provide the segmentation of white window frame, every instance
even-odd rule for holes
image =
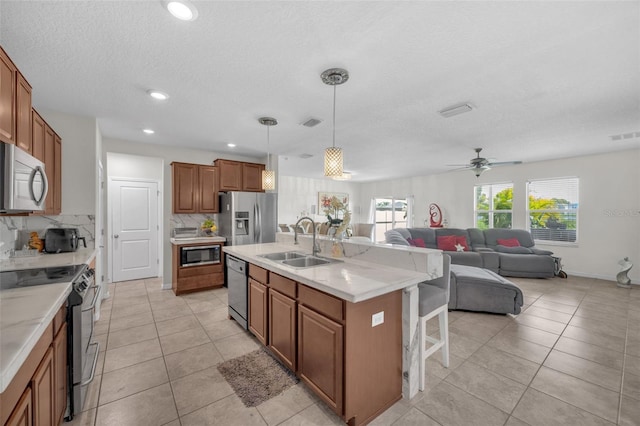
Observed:
[[[532,179],[527,181],[526,190],[526,216],[527,230],[532,233],[534,240],[537,244],[568,246],[578,246],[579,226],[579,191],[580,181],[578,177],[574,176],[570,176],[568,177],[547,178],[537,179]],[[531,194],[531,185],[535,183],[544,182],[552,182],[568,181],[575,180],[575,195],[576,199],[575,206],[577,206],[564,209],[539,209],[531,210],[530,207],[529,198]],[[575,213],[575,236],[574,241],[569,241],[545,239],[540,239],[536,238],[536,233],[531,226],[531,213],[558,213],[562,214],[571,213]],[[535,228],[538,229],[546,229],[544,228]]]
[[[412,226],[413,207],[414,197],[410,196],[402,197],[382,196],[380,197],[376,197],[372,199],[373,218],[374,228],[374,241],[384,241],[384,234],[378,235],[377,229],[379,224],[391,224],[391,229],[397,228],[397,223],[401,223],[406,224],[406,229]],[[380,222],[376,220],[377,201],[383,199],[391,200],[391,221]],[[396,212],[395,203],[398,201],[402,201],[406,203],[406,220],[402,221],[396,221],[395,216],[395,210]]]
[[[496,210],[494,207],[494,187],[502,186],[499,192],[505,189],[504,186],[510,187],[515,192],[515,188],[513,182],[499,182],[495,183],[490,183],[474,185],[473,191],[474,213],[473,223],[475,228],[477,225],[478,213],[489,213],[489,229],[494,228],[494,213],[511,213],[511,226],[507,229],[513,228],[513,220],[514,216],[513,211],[513,197],[512,200],[512,208],[509,210]],[[489,193],[488,197],[490,206],[489,205],[489,210],[478,210],[477,201],[477,187],[485,187],[489,186]]]

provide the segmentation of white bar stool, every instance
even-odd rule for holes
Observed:
[[[427,358],[440,349],[442,349],[442,356],[443,364],[447,369],[449,366],[449,344],[448,321],[448,308],[450,285],[450,267],[451,259],[449,255],[443,253],[443,276],[434,280],[424,282],[419,284],[419,329],[420,337],[419,341],[420,377],[419,390],[424,392],[425,386],[425,382],[426,364]],[[427,321],[437,315],[439,318],[439,324],[440,340],[427,335]],[[426,342],[434,344],[426,349]]]

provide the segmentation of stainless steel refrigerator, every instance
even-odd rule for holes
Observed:
[[[275,238],[277,226],[277,193],[243,192],[227,192],[220,194],[219,234],[226,238],[226,245],[240,245],[275,242]]]

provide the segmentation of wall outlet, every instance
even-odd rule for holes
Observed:
[[[382,311],[372,315],[372,327],[374,327],[380,325],[384,323],[384,311]]]

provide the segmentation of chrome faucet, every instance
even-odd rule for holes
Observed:
[[[316,240],[316,225],[313,219],[307,216],[303,216],[297,221],[294,227],[294,244],[298,246],[298,226],[300,222],[306,219],[310,221],[312,225],[313,237],[313,244],[312,255],[315,256],[321,251],[320,247]]]

